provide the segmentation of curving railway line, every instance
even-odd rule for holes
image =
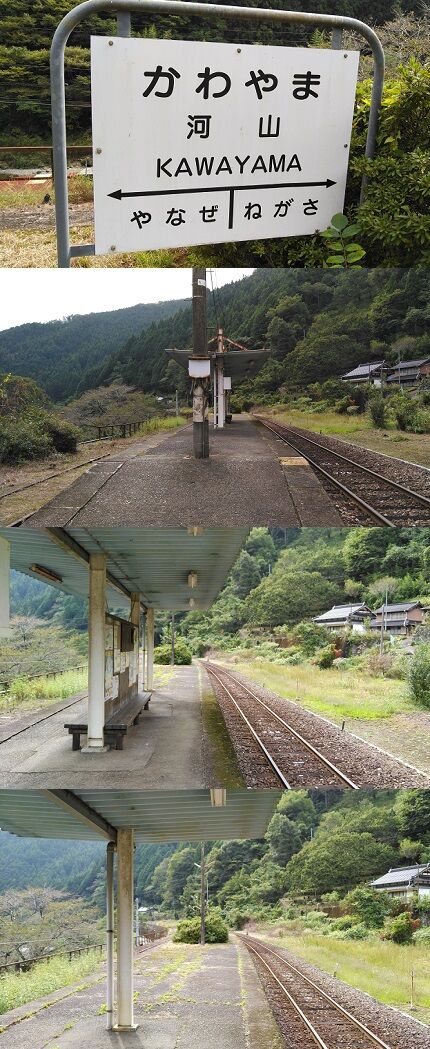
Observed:
[[[358,785],[284,718],[239,680],[223,668],[215,667],[208,661],[201,661],[211,678],[215,680],[230,703],[233,723],[228,726],[230,730],[234,727],[234,743],[241,753],[246,768],[250,773],[248,786],[270,787],[282,785],[286,789],[309,786],[310,781],[315,786],[360,789]]]
[[[430,472],[423,468],[369,451],[332,438],[276,422],[261,416],[253,417],[279,439],[299,453],[322,476],[324,484],[347,524],[371,525],[378,524],[390,527],[409,526],[428,526],[430,522]]]
[[[368,1026],[281,954],[266,944],[256,939],[240,936],[241,941],[257,962],[257,968],[263,979],[263,984],[283,1033],[288,1034],[288,1049],[314,1049],[315,1044],[321,1049],[392,1049],[400,1047],[400,1041],[388,1044],[378,1032]]]

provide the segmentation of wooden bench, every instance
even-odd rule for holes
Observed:
[[[104,726],[104,738],[105,744],[118,750],[123,750],[123,740],[130,726],[138,724],[142,710],[148,710],[151,694],[150,692],[136,694],[115,710]],[[71,722],[64,725],[72,736],[72,750],[76,751],[81,749],[80,737],[88,734],[88,723],[80,722]]]

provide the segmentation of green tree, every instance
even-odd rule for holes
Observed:
[[[396,856],[395,852],[389,845],[376,841],[370,833],[358,833],[345,830],[328,835],[322,834],[303,846],[300,852],[294,855],[287,865],[287,883],[290,890],[318,895],[338,889],[347,889],[353,886],[360,880],[366,880],[383,872],[394,863]]]
[[[243,549],[240,554],[233,568],[231,573],[235,591],[238,596],[242,599],[246,597],[261,581],[261,574],[256,560],[250,555],[246,549]]]

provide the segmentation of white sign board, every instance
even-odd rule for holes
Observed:
[[[343,210],[359,58],[359,52],[125,38],[96,37],[91,40],[95,232],[96,254],[311,234],[328,226],[334,214]]]

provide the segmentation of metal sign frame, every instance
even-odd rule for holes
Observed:
[[[67,142],[65,86],[65,49],[72,31],[87,17],[97,13],[117,13],[117,36],[131,37],[131,13],[199,16],[210,21],[219,18],[230,20],[269,22],[285,24],[310,24],[316,27],[332,29],[332,49],[342,49],[343,30],[352,30],[363,36],[371,48],[375,64],[365,157],[373,160],[376,152],[377,134],[385,74],[385,58],[382,44],[373,29],[365,23],[351,17],[202,3],[185,0],[85,0],[67,14],[58,25],[52,41],[50,57],[52,132],[58,267],[69,268],[72,258],[95,255],[95,244],[71,246],[70,241],[70,230],[67,173]],[[367,179],[363,176],[361,200],[363,200]]]

